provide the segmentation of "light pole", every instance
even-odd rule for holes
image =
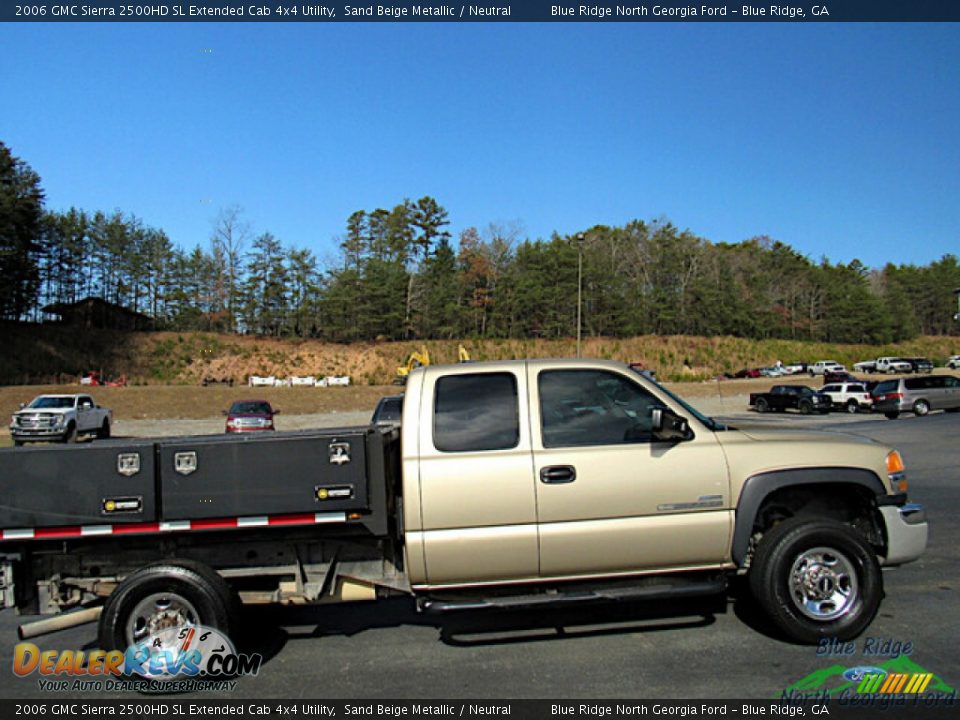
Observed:
[[[577,312],[577,341],[576,345],[577,359],[581,358],[581,343],[582,285],[582,252],[584,240],[584,233],[578,233],[576,237],[578,253],[578,281]]]

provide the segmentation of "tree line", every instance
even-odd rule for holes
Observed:
[[[339,342],[441,338],[560,338],[577,334],[578,261],[582,260],[582,326],[584,335],[715,335],[881,344],[924,335],[960,335],[960,324],[953,319],[960,276],[957,257],[949,254],[925,266],[888,264],[881,268],[810,260],[783,242],[760,236],[734,244],[710,242],[665,220],[633,221],[621,227],[596,226],[575,234],[534,240],[522,238],[516,229],[492,225],[482,231],[469,227],[453,242],[447,210],[432,197],[351,213],[339,242],[337,258],[324,268],[309,249],[289,246],[267,231],[255,235],[237,207],[221,211],[207,245],[184,248],[131,213],[46,210],[39,176],[0,142],[0,319],[41,320],[44,306],[95,296],[153,317],[158,328],[321,338]]]

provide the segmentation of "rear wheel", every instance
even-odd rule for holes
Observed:
[[[14,440],[14,446],[17,447],[21,447],[24,443],[24,441],[18,440]]]
[[[846,406],[847,413],[854,414],[859,411],[859,407],[858,403],[854,400],[849,400]]]
[[[884,414],[886,418],[892,420],[896,420],[899,416],[899,412],[893,411],[889,412],[885,412]]]
[[[883,594],[882,575],[875,553],[866,540],[849,526],[834,521],[798,519],[785,520],[764,534],[751,565],[749,580],[752,593],[772,621],[789,637],[800,642],[812,644],[827,636],[849,641],[864,631],[876,614]]]
[[[763,398],[757,398],[755,405],[756,411],[759,413],[766,413],[769,407],[767,400]]]
[[[128,576],[109,596],[99,621],[98,637],[99,647],[104,650],[125,650],[132,645],[145,642],[154,635],[168,628],[200,625],[214,628],[229,636],[236,618],[239,602],[235,593],[222,577],[205,565],[189,560],[169,560],[148,565]]]
[[[913,411],[915,415],[920,416],[926,416],[930,411],[930,406],[928,401],[921,399],[915,402],[913,407]]]

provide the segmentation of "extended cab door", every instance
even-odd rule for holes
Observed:
[[[533,449],[539,519],[541,576],[551,577],[634,572],[650,569],[709,567],[728,562],[732,519],[727,463],[713,432],[693,420],[681,407],[655,394],[656,386],[646,386],[634,373],[611,364],[609,368],[530,361],[528,370],[534,443]],[[659,442],[652,438],[651,408],[667,405],[690,419],[695,436],[687,441]]]
[[[441,585],[537,579],[538,557],[535,486],[533,473],[525,367],[524,363],[484,364],[485,366],[429,367],[415,375],[404,400],[403,440],[406,541],[411,581],[416,585]],[[419,422],[408,421],[416,411]]]

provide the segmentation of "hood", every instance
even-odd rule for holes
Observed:
[[[29,415],[52,414],[59,415],[74,411],[74,408],[24,408],[15,412],[14,415]]]
[[[825,431],[802,429],[795,429],[772,428],[760,425],[738,424],[733,429],[734,433],[738,432],[750,439],[756,441],[806,443],[860,443],[870,445],[878,444],[873,439],[863,436],[850,433],[839,432],[835,430]],[[719,439],[723,442],[723,434],[719,434]]]

